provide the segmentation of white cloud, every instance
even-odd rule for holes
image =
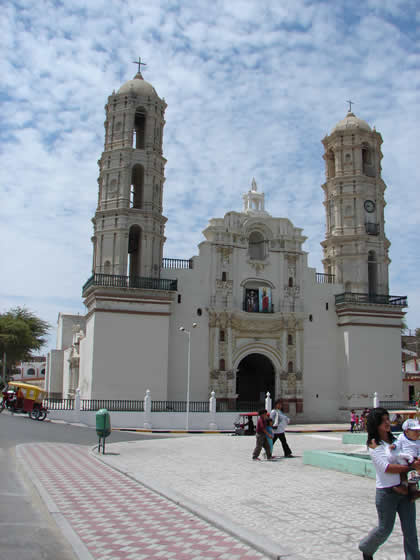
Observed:
[[[40,314],[55,322],[58,311],[84,312],[80,297],[81,287],[91,271],[91,222],[97,199],[97,161],[103,148],[104,105],[108,95],[136,72],[132,62],[140,54],[148,65],[142,74],[168,102],[163,152],[167,158],[164,211],[168,217],[166,255],[183,258],[195,254],[208,218],[241,208],[241,193],[248,189],[252,176],[266,193],[267,207],[273,215],[288,216],[308,237],[309,264],[322,270],[320,242],[324,234],[322,137],[346,114],[345,100],[354,98],[356,115],[375,125],[384,138],[383,176],[387,184],[386,232],[391,241],[391,292],[410,295],[409,326],[420,326],[420,310],[417,272],[420,205],[418,159],[419,135],[418,131],[419,41],[416,32],[416,2],[408,0],[373,0],[360,4],[315,0],[208,2],[204,0],[124,2],[85,1],[62,2],[21,0],[5,5],[0,16],[0,45],[5,56],[0,60],[2,112],[0,118],[2,180],[1,184],[0,233],[3,268],[0,309],[28,301]]]

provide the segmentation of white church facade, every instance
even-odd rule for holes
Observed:
[[[223,218],[210,219],[197,255],[187,260],[163,258],[165,219],[162,212],[165,160],[162,147],[166,103],[139,72],[107,99],[104,150],[99,161],[98,204],[94,218],[92,275],[83,287],[86,317],[59,314],[58,348],[50,353],[45,387],[54,395],[72,396],[78,387],[83,399],[142,399],[149,389],[154,400],[186,401],[188,345],[190,349],[190,400],[207,401],[211,391],[230,408],[253,406],[269,391],[273,399],[281,397],[285,410],[298,421],[333,421],[348,417],[348,409],[371,406],[374,391],[386,400],[402,399],[401,361],[401,323],[407,298],[388,295],[389,244],[384,228],[385,184],[381,176],[381,135],[350,111],[322,141],[325,149],[326,181],[323,186],[326,226],[322,275],[308,266],[303,231],[287,219],[270,215],[255,180],[243,197],[243,211],[228,211]]]

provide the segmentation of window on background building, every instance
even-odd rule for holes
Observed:
[[[40,374],[44,376],[45,376],[45,368],[43,368],[42,370],[41,368]]]
[[[224,330],[220,330],[219,338],[220,342],[224,342],[225,340],[225,332]]]
[[[288,363],[288,373],[293,373],[293,363],[294,362],[290,361]]]
[[[219,367],[220,371],[225,371],[225,361],[224,359],[220,359],[219,363]]]
[[[26,375],[29,376],[35,376],[35,370],[33,368],[29,368],[26,372]]]
[[[293,345],[293,338],[291,334],[288,334],[288,345]]]

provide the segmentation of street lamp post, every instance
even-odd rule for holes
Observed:
[[[186,407],[186,430],[189,431],[189,415],[190,393],[190,381],[191,359],[191,331],[188,331],[182,326],[178,329],[188,335],[188,346],[187,369],[187,384]],[[191,328],[195,328],[197,325],[197,323],[193,323]]]

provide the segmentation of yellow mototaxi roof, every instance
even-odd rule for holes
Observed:
[[[38,386],[33,385],[21,382],[8,382],[8,386],[15,387],[22,389],[26,394],[23,396],[31,400],[36,400],[41,399],[48,392]]]

